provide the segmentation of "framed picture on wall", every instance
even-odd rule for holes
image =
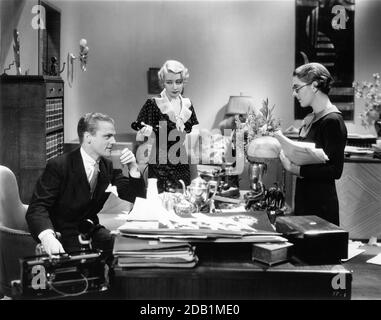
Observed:
[[[162,90],[159,83],[158,72],[161,69],[157,68],[149,68],[148,73],[147,71],[148,85],[148,93],[151,94],[159,94]]]

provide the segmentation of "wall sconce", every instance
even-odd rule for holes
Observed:
[[[89,48],[87,45],[87,40],[85,39],[81,39],[79,43],[79,56],[77,57],[72,53],[68,53],[67,60],[68,67],[67,70],[67,80],[69,84],[70,88],[72,86],[74,75],[74,62],[77,58],[80,62],[81,70],[86,72],[87,68],[87,63]]]

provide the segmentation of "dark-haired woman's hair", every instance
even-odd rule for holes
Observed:
[[[309,63],[303,65],[299,67],[293,72],[293,76],[295,76],[302,81],[306,83],[311,83],[315,81],[317,82],[317,88],[324,93],[328,94],[332,85],[333,79],[331,75],[327,69],[322,64],[318,63]]]

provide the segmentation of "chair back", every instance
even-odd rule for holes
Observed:
[[[11,280],[20,279],[20,264],[19,259],[25,257],[35,255],[36,242],[29,233],[25,217],[26,211],[28,206],[22,203],[20,199],[18,186],[15,175],[9,168],[0,165],[0,296],[4,294],[11,297]]]
[[[0,224],[8,228],[20,230],[24,231],[28,231],[28,229],[25,217],[26,211],[28,206],[22,203],[20,199],[18,185],[14,173],[8,168],[4,166],[0,165]]]

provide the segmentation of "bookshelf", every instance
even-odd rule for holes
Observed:
[[[29,203],[36,181],[43,171],[47,161],[63,153],[64,137],[64,83],[60,77],[44,76],[24,76],[0,75],[0,164],[9,167],[15,174],[18,182],[21,200],[25,203]]]

